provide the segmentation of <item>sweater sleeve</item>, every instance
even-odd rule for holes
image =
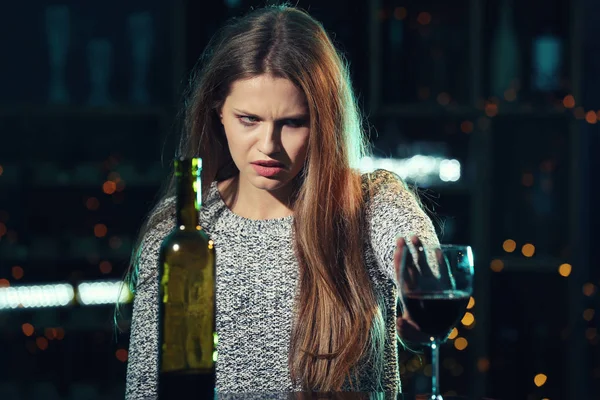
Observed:
[[[126,399],[132,400],[157,398],[158,368],[158,297],[159,293],[158,274],[158,263],[159,251],[162,241],[174,227],[174,222],[171,218],[162,219],[149,230],[144,237],[136,258],[137,280],[133,306],[130,336],[126,382]]]
[[[392,280],[397,286],[393,259],[396,246],[396,238],[401,236],[408,240],[413,235],[418,236],[425,248],[434,248],[440,245],[432,220],[426,215],[415,194],[394,174],[385,170],[377,170],[372,173],[363,175],[363,184],[368,185],[367,214],[367,222],[372,246],[379,266],[384,274]],[[431,263],[433,252],[427,251],[427,258]],[[408,244],[411,250],[414,250],[412,244]],[[436,265],[435,260],[431,265]]]

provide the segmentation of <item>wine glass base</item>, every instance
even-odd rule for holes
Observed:
[[[435,395],[437,394],[431,394],[429,398],[429,400],[444,400],[442,396],[439,394]]]

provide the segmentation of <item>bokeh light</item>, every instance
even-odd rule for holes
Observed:
[[[540,374],[542,373],[538,374],[534,377],[534,382],[537,387],[541,387],[542,386],[546,383],[547,379],[547,376],[544,374]]]
[[[560,275],[564,277],[568,277],[571,273],[572,270],[572,266],[569,264],[565,263],[560,265],[558,271]]]

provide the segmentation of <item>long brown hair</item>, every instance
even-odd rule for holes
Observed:
[[[212,39],[202,58],[188,93],[182,134],[178,156],[200,156],[203,160],[202,182],[204,195],[213,181],[226,179],[239,172],[232,161],[218,114],[234,81],[265,74],[290,80],[305,93],[310,117],[310,134],[307,159],[301,173],[293,207],[294,216],[295,249],[299,265],[299,290],[289,351],[289,364],[292,380],[309,390],[330,391],[341,389],[347,379],[352,386],[358,377],[357,366],[363,358],[370,357],[372,368],[381,369],[384,331],[382,315],[365,265],[363,244],[365,231],[363,190],[361,176],[356,169],[358,161],[368,150],[345,59],[338,52],[322,25],[305,12],[289,6],[271,6],[254,10],[245,16],[229,23]],[[162,216],[154,210],[141,233],[141,238]],[[173,195],[173,178],[162,199]]]

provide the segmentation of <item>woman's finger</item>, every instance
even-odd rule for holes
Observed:
[[[416,235],[411,237],[411,241],[415,248],[416,253],[417,257],[417,265],[419,266],[420,272],[424,277],[428,278],[432,277],[432,272],[427,259],[425,249],[422,243]]]

